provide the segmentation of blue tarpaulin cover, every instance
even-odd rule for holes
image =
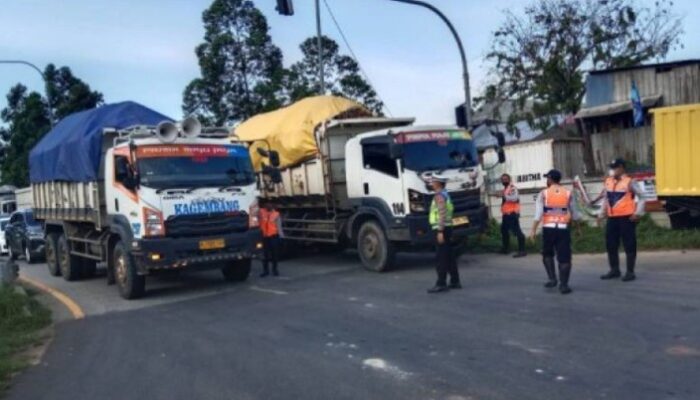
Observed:
[[[103,134],[103,129],[107,128],[122,129],[137,125],[156,125],[164,120],[172,121],[172,119],[135,102],[127,101],[119,103],[104,105],[97,108],[72,114],[62,120],[34,146],[29,155],[30,181],[34,183],[53,181],[87,182],[97,180],[100,163]]]

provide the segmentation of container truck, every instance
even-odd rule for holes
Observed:
[[[50,274],[72,281],[94,273],[97,262],[106,262],[108,283],[117,285],[120,295],[128,300],[144,295],[146,275],[172,270],[220,268],[226,280],[243,282],[250,274],[251,258],[261,246],[257,217],[257,190],[249,152],[243,143],[230,141],[227,130],[203,129],[195,119],[189,118],[179,124],[156,112],[131,101],[104,106],[72,115],[62,121],[33,148],[30,154],[30,177],[35,218],[43,222],[46,244],[46,259]]]
[[[660,201],[664,202],[673,228],[700,228],[700,156],[700,103],[652,109],[654,129],[655,153],[656,191]]]
[[[411,126],[413,118],[347,117],[349,110],[360,105],[344,104],[327,107],[325,97],[319,97],[270,113],[261,115],[243,123],[235,131],[240,138],[265,139],[267,147],[258,148],[260,154],[269,158],[267,166],[263,159],[257,163],[262,175],[261,194],[265,201],[274,201],[281,214],[284,241],[318,242],[356,248],[363,265],[367,270],[384,271],[391,266],[397,251],[428,247],[434,241],[428,217],[433,194],[427,182],[432,174],[437,173],[448,177],[447,189],[454,204],[454,239],[459,242],[468,235],[483,230],[487,222],[487,209],[482,200],[483,176],[477,152],[469,132],[452,126]],[[302,155],[302,160],[289,155],[293,152]],[[281,161],[280,169],[272,168]]]

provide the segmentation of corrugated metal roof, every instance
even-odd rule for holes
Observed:
[[[629,101],[624,101],[586,108],[580,109],[574,118],[578,119],[604,116],[616,114],[632,110],[632,102],[628,100]],[[641,98],[642,106],[645,108],[653,107],[659,104],[663,96],[659,94],[660,95],[645,96]]]
[[[594,75],[625,71],[642,69],[655,68],[671,68],[681,66],[696,64],[700,64],[700,59],[688,59],[684,60],[681,60],[669,62],[651,64],[647,64],[624,67],[606,69],[596,70],[592,70],[588,71],[589,74]]]

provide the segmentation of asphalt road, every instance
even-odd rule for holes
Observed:
[[[571,294],[567,297],[541,288],[545,276],[538,255],[519,261],[503,256],[464,256],[460,265],[465,289],[431,296],[424,292],[434,281],[430,258],[421,255],[401,257],[401,269],[380,275],[360,270],[353,254],[315,256],[282,264],[283,279],[255,278],[241,285],[222,284],[217,273],[148,282],[153,290],[145,300],[127,302],[118,298],[115,287],[107,287],[102,279],[70,284],[42,275],[43,265],[23,266],[23,273],[61,288],[86,309],[87,319],[58,322],[55,338],[41,364],[18,376],[7,397],[11,399],[402,399],[617,399],[700,399],[700,252],[640,254],[639,279],[631,283],[599,281],[598,275],[605,271],[603,256],[575,256]]]

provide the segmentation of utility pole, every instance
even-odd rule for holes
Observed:
[[[49,89],[48,82],[43,72],[35,65],[27,61],[19,60],[0,60],[0,64],[7,64],[24,65],[29,67],[35,70],[41,77],[44,83],[45,87],[45,93],[47,100],[47,110],[50,122],[51,127],[55,126],[54,125],[54,120]]]
[[[438,9],[434,6],[424,1],[412,0],[390,0],[393,1],[420,6],[430,10],[439,16],[448,27],[452,34],[457,44],[460,53],[462,65],[464,86],[465,106],[465,114],[467,125],[468,126],[472,123],[471,116],[471,102],[467,59],[462,42],[455,28],[446,16]]]
[[[317,42],[318,62],[318,74],[320,89],[320,94],[324,95],[326,91],[325,89],[324,74],[324,65],[322,51],[322,38],[321,23],[320,4],[320,0],[315,0],[316,16]]]

